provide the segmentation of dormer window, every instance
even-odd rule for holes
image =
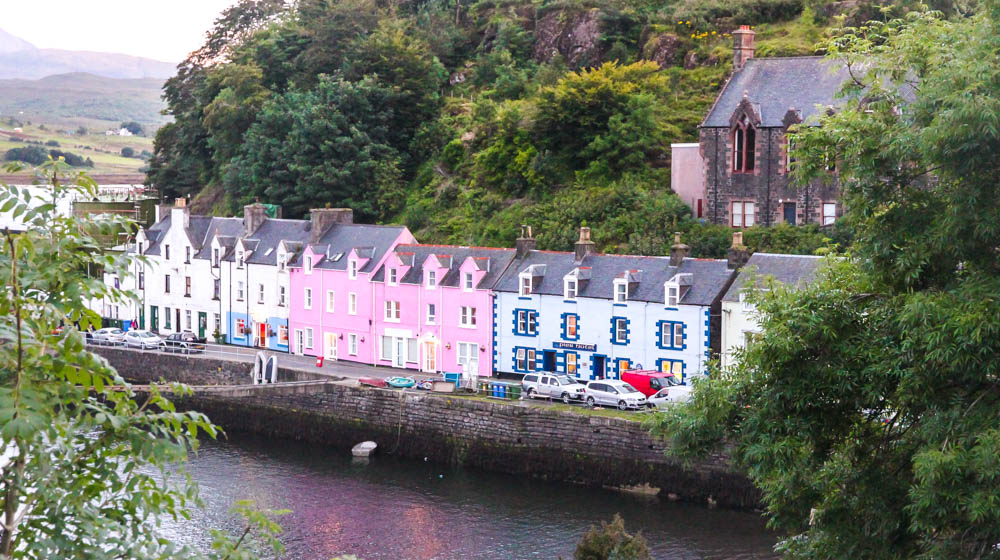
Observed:
[[[568,278],[564,280],[564,295],[565,299],[574,299],[577,297],[578,289],[578,281],[574,278]]]
[[[285,272],[287,264],[286,259],[286,255],[283,253],[279,253],[277,257],[277,263],[279,272]]]
[[[220,252],[218,248],[213,248],[212,261],[212,265],[213,267],[217,268],[219,267],[220,257]]]
[[[245,255],[243,251],[239,251],[237,254],[237,268],[241,270],[244,266],[245,259]]]
[[[756,131],[748,116],[744,114],[737,124],[733,132],[733,173],[752,173],[755,167],[754,165],[756,137]]]
[[[432,288],[436,287],[436,271],[431,270],[427,272],[427,287]]]
[[[628,298],[628,285],[627,281],[621,280],[616,280],[614,283],[614,303],[625,303]]]
[[[393,286],[397,285],[397,268],[389,268],[388,273],[388,281],[389,285]]]
[[[358,269],[357,261],[353,259],[349,260],[349,264],[348,268],[349,274],[349,279],[357,279]]]
[[[519,295],[523,297],[524,296],[530,296],[532,292],[532,278],[530,274],[524,273],[519,276]]]
[[[306,255],[303,260],[304,266],[304,274],[311,274],[313,267],[313,257],[310,255]]]
[[[474,281],[472,272],[466,272],[463,276],[463,286],[464,290],[469,291],[473,290],[474,286]]]
[[[678,305],[680,297],[680,286],[676,284],[667,284],[665,290],[665,303],[667,307],[675,307]]]

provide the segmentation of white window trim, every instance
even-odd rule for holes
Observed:
[[[398,273],[396,268],[393,267],[388,269],[387,279],[389,286],[398,286]]]
[[[335,292],[332,290],[326,290],[326,297],[325,308],[326,312],[331,313],[335,313]]]
[[[303,261],[304,267],[303,265],[304,274],[311,275],[313,270],[313,259],[311,255],[306,255]]]
[[[358,271],[359,267],[356,259],[351,259],[348,263],[348,273],[349,279],[353,280],[357,279],[358,275]]]
[[[400,315],[401,301],[385,300],[384,313],[385,321],[396,323],[400,322]]]
[[[349,355],[354,356],[358,355],[358,335],[353,333],[348,335],[349,349]]]
[[[680,286],[677,284],[669,283],[665,285],[665,307],[677,307],[679,302]]]
[[[305,286],[303,294],[303,305],[304,309],[312,309],[312,288]]]
[[[532,278],[530,273],[520,273],[519,276],[519,296],[524,297],[532,295]]]
[[[354,292],[350,292],[348,295],[348,315],[357,315],[357,294]]]
[[[466,342],[458,341],[456,348],[456,359],[458,365],[466,365],[468,358],[472,358],[474,356],[478,356],[479,350],[479,344],[474,342]],[[463,347],[467,350],[463,356]]]
[[[830,225],[835,223],[836,219],[836,203],[824,202],[822,205],[822,225]],[[828,207],[831,207],[832,212],[831,214],[827,214]]]
[[[427,307],[426,320],[426,324],[431,325],[436,325],[436,319],[437,311],[435,303],[429,303]]]
[[[303,330],[305,331],[305,336],[304,347],[310,349],[314,348],[314,329],[311,327],[307,327]]]
[[[613,298],[615,303],[626,303],[628,300],[628,284],[626,280],[616,279],[613,283],[614,288]],[[619,289],[624,287],[624,291],[622,293]]]
[[[476,307],[470,306],[460,306],[459,313],[460,311],[459,326],[463,328],[473,329],[477,328],[476,321],[472,322],[468,322],[467,319],[471,319],[476,320],[477,311]],[[466,314],[466,310],[468,310],[468,315]]]
[[[426,287],[429,289],[436,289],[437,285],[437,271],[433,270],[428,270],[426,277]]]
[[[469,272],[464,272],[462,280],[463,291],[470,292],[474,290],[475,286],[474,277],[473,273]]]
[[[615,342],[618,344],[626,344],[628,339],[628,326],[626,318],[615,318]],[[619,327],[620,324],[624,326]]]
[[[578,293],[578,280],[575,278],[564,278],[564,299],[576,300]]]

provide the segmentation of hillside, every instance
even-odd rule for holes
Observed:
[[[196,209],[230,214],[252,199],[283,204],[286,216],[304,216],[309,207],[351,205],[359,219],[404,223],[424,242],[511,246],[521,223],[533,224],[540,248],[569,249],[580,225],[590,225],[600,250],[661,255],[678,229],[699,256],[718,256],[728,244],[729,228],[700,225],[670,189],[669,143],[695,140],[699,123],[731,69],[731,30],[741,23],[755,26],[758,57],[814,54],[833,26],[866,20],[880,13],[875,3],[786,0],[677,0],[654,4],[633,0],[607,2],[506,0],[402,5],[388,14],[370,0],[304,0],[291,9],[278,0],[229,9],[202,50],[183,63],[181,76],[168,81],[165,90],[173,122],[160,130],[148,180],[168,197],[194,194]],[[748,239],[762,247],[810,251],[824,244],[824,234],[808,227],[773,233],[748,232]],[[901,4],[889,11],[889,16],[907,11]]]
[[[0,79],[15,79],[34,80],[57,74],[76,73],[87,73],[114,79],[154,79],[163,80],[173,75],[176,71],[175,64],[125,54],[38,48],[28,42],[0,29]]]
[[[19,51],[36,49],[36,47],[27,41],[12,35],[0,29],[0,54]]]

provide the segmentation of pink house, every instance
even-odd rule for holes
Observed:
[[[396,246],[372,277],[376,307],[374,329],[376,348],[375,364],[419,370],[428,373],[448,372],[484,376],[492,376],[493,328],[493,283],[504,271],[514,257],[514,250],[414,244]]]
[[[374,363],[376,352],[374,332],[375,295],[372,277],[397,244],[416,242],[408,229],[401,226],[385,226],[353,224],[342,209],[312,210],[310,240],[290,266],[289,330],[292,338],[289,352],[294,354],[320,356],[330,360],[346,360],[370,364]]]

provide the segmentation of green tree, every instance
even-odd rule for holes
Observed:
[[[127,146],[122,148],[120,154],[121,152],[122,157],[130,158],[135,156],[135,152],[134,148],[128,147]]]
[[[372,219],[381,213],[376,203],[380,187],[387,177],[397,177],[386,169],[387,162],[395,161],[398,153],[389,145],[392,93],[369,78],[355,83],[323,76],[314,90],[290,92],[265,104],[255,124],[250,127],[239,154],[229,166],[226,176],[226,188],[240,201],[260,200],[281,202],[288,216],[303,216],[310,208],[329,204],[353,208],[361,218]],[[395,178],[388,183],[395,189]]]
[[[1000,166],[1000,28],[1000,1],[988,0],[974,17],[949,22],[927,13],[845,31],[828,49],[850,64],[858,81],[848,84],[849,102],[840,112],[798,132],[799,180],[822,175],[829,152],[837,153],[842,188],[856,240],[851,255],[831,263],[815,284],[795,292],[775,286],[763,295],[749,295],[761,313],[763,334],[741,354],[736,369],[699,385],[691,405],[675,409],[651,422],[655,432],[669,439],[676,455],[690,457],[732,441],[735,459],[761,488],[771,526],[788,535],[779,546],[788,558],[996,558],[1000,534],[1000,428],[995,420],[1000,406],[1000,259],[1000,194],[994,185]]]
[[[645,539],[639,534],[633,535],[626,532],[623,519],[617,512],[610,523],[601,521],[601,527],[591,526],[578,544],[574,554],[574,560],[653,560]]]
[[[130,121],[121,123],[121,128],[127,129],[130,132],[135,135],[141,135],[144,131],[144,130],[141,124],[135,121]]]
[[[134,297],[84,273],[95,267],[127,273],[129,255],[103,252],[95,236],[135,227],[127,219],[110,215],[67,216],[56,213],[55,200],[76,195],[86,200],[96,196],[96,184],[82,175],[71,176],[66,185],[67,164],[50,160],[39,170],[51,180],[51,191],[40,206],[25,190],[0,184],[0,209],[26,221],[28,230],[17,235],[5,230],[0,237],[0,270],[5,287],[0,296],[0,559],[80,558],[220,558],[258,557],[246,539],[240,545],[220,531],[213,534],[213,551],[206,555],[169,541],[162,533],[158,522],[165,517],[184,518],[198,502],[197,488],[174,467],[198,446],[198,436],[215,437],[219,430],[198,412],[177,412],[164,393],[189,394],[183,385],[151,386],[145,395],[137,394],[104,359],[87,350],[81,331],[100,324],[100,317],[86,306],[95,299],[124,304]],[[259,536],[277,552],[281,546],[273,537],[278,529],[267,515],[241,503],[237,508],[248,517],[248,532]]]

